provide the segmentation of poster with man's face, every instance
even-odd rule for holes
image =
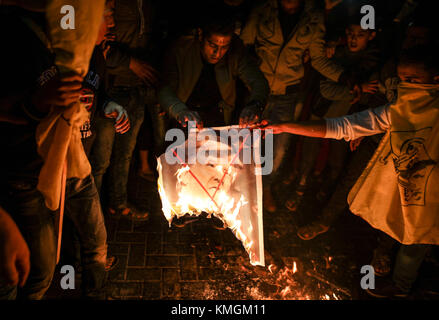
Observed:
[[[254,151],[250,147],[242,148],[244,141],[237,139],[238,145],[234,146],[230,140],[224,139],[218,134],[214,140],[210,139],[198,141],[192,145],[187,141],[183,144],[166,152],[173,152],[177,157],[177,163],[169,164],[164,154],[158,158],[159,186],[159,191],[162,202],[162,209],[167,220],[171,223],[172,219],[181,217],[187,214],[198,216],[203,212],[214,215],[224,223],[242,243],[253,265],[264,265],[263,227],[262,222],[262,175],[255,175],[255,169],[259,166],[252,160],[245,163],[241,159],[249,159],[241,153]],[[229,127],[224,127],[225,131]]]

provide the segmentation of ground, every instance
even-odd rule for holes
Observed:
[[[371,299],[360,286],[362,265],[370,264],[377,234],[367,223],[346,210],[328,232],[310,241],[303,241],[296,236],[297,228],[313,219],[320,211],[319,205],[313,197],[314,192],[310,192],[298,212],[293,214],[281,206],[292,191],[290,186],[277,188],[276,196],[280,205],[275,214],[264,213],[264,227],[266,267],[252,266],[244,249],[229,229],[222,231],[214,228],[218,221],[202,217],[188,224],[184,228],[170,227],[161,210],[161,204],[156,185],[132,175],[130,179],[130,195],[138,202],[150,209],[150,220],[146,222],[134,222],[126,217],[106,217],[108,237],[108,253],[120,259],[114,270],[110,271],[107,291],[109,299],[183,299],[215,299],[232,300],[251,299],[321,299],[332,300],[336,299],[363,300]],[[438,300],[439,274],[437,247],[425,261],[421,269],[419,278],[409,299]],[[48,299],[79,298],[80,274],[74,291],[60,290],[59,280],[61,276],[57,270],[53,283],[47,295]]]

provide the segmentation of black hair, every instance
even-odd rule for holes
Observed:
[[[202,18],[200,26],[204,37],[209,36],[213,34],[218,34],[224,36],[234,35],[235,30],[236,26],[236,18],[234,14],[228,9],[222,6],[216,6],[209,9],[209,12]]]
[[[402,52],[399,58],[399,65],[418,65],[418,66],[422,65],[425,70],[430,71],[435,73],[439,73],[439,62],[437,58],[439,51],[437,46],[429,45],[424,45],[422,46],[416,46],[412,48],[407,49]]]

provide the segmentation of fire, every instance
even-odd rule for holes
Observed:
[[[179,187],[178,198],[177,202],[171,203],[164,189],[162,180],[159,178],[158,185],[159,193],[162,200],[162,209],[166,218],[171,226],[173,217],[178,218],[187,214],[197,216],[204,212],[210,215],[212,214],[223,222],[224,226],[229,228],[233,233],[242,243],[247,253],[249,254],[251,263],[256,266],[256,257],[252,250],[254,242],[247,235],[252,233],[253,227],[251,222],[244,231],[243,223],[239,218],[239,213],[242,207],[249,203],[242,193],[239,198],[230,196],[226,187],[236,178],[237,173],[231,165],[227,166],[219,165],[212,166],[221,178],[221,180],[216,189],[205,187],[211,181],[200,181],[193,173],[188,165],[184,165],[176,171],[177,186]],[[161,173],[161,164],[159,161],[158,169]]]

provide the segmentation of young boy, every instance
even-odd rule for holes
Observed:
[[[368,289],[368,293],[376,297],[406,297],[417,277],[417,272],[430,245],[439,245],[439,218],[437,214],[439,207],[439,190],[438,186],[439,175],[437,164],[439,156],[439,65],[436,59],[437,49],[417,47],[405,52],[400,59],[398,66],[398,75],[401,81],[396,92],[398,96],[395,102],[372,110],[370,109],[344,117],[299,123],[288,123],[268,125],[262,122],[266,129],[271,129],[275,134],[284,132],[313,137],[353,140],[363,136],[369,136],[387,132],[371,161],[351,191],[348,198],[351,211],[360,216],[376,228],[388,234],[402,244],[397,255],[392,282],[386,283],[376,282],[376,289]]]
[[[345,115],[371,107],[380,106],[387,102],[384,95],[378,91],[378,83],[381,55],[380,50],[372,43],[377,33],[372,30],[363,30],[360,25],[361,17],[353,16],[346,26],[346,45],[337,47],[332,61],[355,74],[357,79],[361,85],[362,97],[354,95],[348,85],[336,82],[330,79],[320,80],[320,91],[323,98],[325,98],[324,106],[314,106],[313,114],[311,119],[339,117]],[[299,170],[301,174],[297,182],[296,191],[291,199],[287,200],[286,207],[294,213],[298,208],[309,183],[309,178],[319,152],[320,139],[305,138],[303,142],[303,153]],[[330,182],[319,191],[319,198],[323,201],[329,198],[331,192],[336,187],[340,174],[345,168],[346,161],[349,156],[349,144],[344,141],[331,141],[328,163],[328,178]],[[319,232],[328,229],[318,226]],[[299,237],[307,239],[299,234]]]

